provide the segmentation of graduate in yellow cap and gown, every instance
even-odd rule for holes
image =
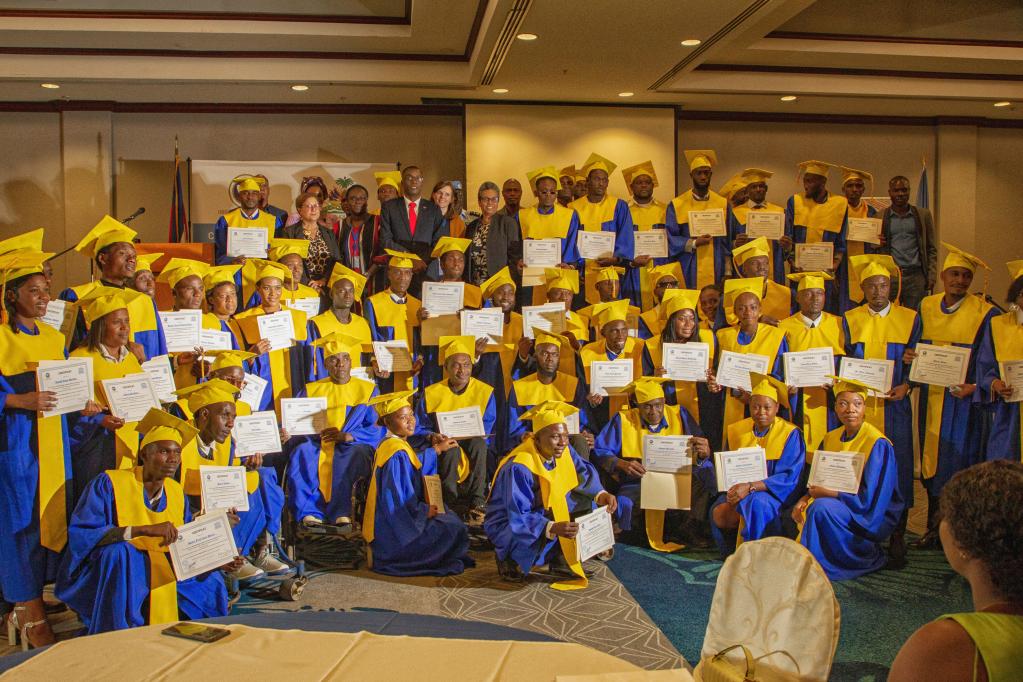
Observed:
[[[234,280],[243,267],[239,265],[211,266],[203,277],[203,285],[208,312],[204,313],[202,322],[203,328],[215,331],[231,333],[230,350],[241,350],[242,341],[238,327],[230,322],[237,309],[238,289]]]
[[[638,328],[638,338],[647,339],[658,335],[663,331],[664,320],[661,315],[661,303],[669,290],[684,288],[684,279],[681,266],[678,262],[673,262],[663,265],[654,266],[645,270],[645,277],[649,280],[645,286],[651,292],[652,306],[641,313]]]
[[[648,160],[622,170],[623,178],[632,198],[628,205],[635,231],[666,230],[665,222],[667,205],[653,197],[653,191],[659,184],[652,162]],[[636,305],[645,310],[655,305],[649,279],[651,268],[671,262],[670,257],[660,258],[651,258],[647,256],[635,256],[625,278],[626,282],[624,289],[628,292],[638,291],[638,301]]]
[[[559,205],[557,199],[561,184],[558,172],[553,166],[546,166],[526,173],[537,201],[535,206],[521,209],[518,214],[522,240],[557,238],[561,240],[562,267],[582,268],[582,264],[577,251],[577,233],[580,227],[579,216],[574,208]],[[522,286],[518,291],[519,305],[537,305],[544,302],[544,288],[540,286]]]
[[[559,172],[559,188],[557,192],[557,201],[560,206],[567,207],[569,203],[575,199],[574,190],[575,180],[577,172],[574,165],[563,167]]]
[[[228,236],[228,228],[261,228],[266,230],[268,242],[284,225],[286,215],[277,216],[259,208],[261,193],[260,183],[254,178],[249,177],[240,180],[234,187],[237,197],[237,207],[219,217],[214,228],[215,260],[216,265],[241,264],[245,262],[245,257],[227,256]]]
[[[293,517],[310,528],[325,523],[350,530],[353,522],[352,497],[356,482],[369,476],[375,448],[384,436],[384,430],[378,423],[377,412],[367,403],[379,393],[374,382],[352,376],[352,369],[360,366],[362,342],[341,332],[333,332],[312,343],[323,353],[327,377],[306,384],[300,393],[304,397],[326,397],[328,428],[317,435],[291,437],[286,448],[289,457],[287,473],[288,485],[287,503]]]
[[[440,267],[440,277],[434,281],[449,283],[461,283],[463,290],[463,309],[478,309],[483,306],[481,288],[465,281],[465,251],[471,243],[469,239],[444,236],[439,239],[430,256]],[[420,377],[421,385],[428,386],[442,379],[441,362],[438,357],[438,346],[422,344],[421,349],[424,364]],[[423,308],[422,315],[425,320],[431,317],[430,310]]]
[[[635,405],[616,414],[596,438],[591,461],[601,473],[605,486],[618,497],[621,510],[621,527],[623,531],[645,529],[640,535],[655,551],[675,552],[684,546],[668,540],[672,536],[687,544],[707,546],[709,533],[706,522],[710,500],[716,490],[711,446],[695,418],[683,406],[667,404],[662,386],[670,380],[665,378],[643,376],[624,389],[634,400]],[[691,435],[690,448],[693,465],[692,469],[691,504],[689,510],[641,510],[641,479],[647,473],[643,464],[644,438],[649,435],[671,436]]]
[[[289,308],[297,308],[306,313],[307,319],[319,314],[322,306],[320,292],[305,283],[308,279],[304,268],[304,259],[308,258],[310,242],[306,239],[288,239],[277,238],[271,239],[267,259],[285,266],[291,272],[291,277],[285,280],[281,298],[283,305]],[[246,308],[258,306],[260,302],[259,291],[253,291],[253,295],[246,300]],[[243,285],[246,283],[243,269]]]
[[[370,211],[371,215],[380,216],[380,208],[384,203],[401,195],[401,183],[402,179],[400,170],[393,170],[395,171],[374,172],[374,177],[377,188],[377,199],[379,204],[378,208]]]
[[[144,354],[145,359],[167,354],[166,344],[155,300],[149,296],[126,288],[127,282],[136,270],[137,258],[133,242],[138,233],[109,216],[105,216],[76,245],[75,250],[94,262],[99,273],[97,280],[63,290],[59,297],[65,301],[76,302],[87,297],[99,288],[122,290],[131,315],[131,327],[129,331],[129,341],[139,347],[133,346],[133,352]],[[86,322],[80,313],[70,348],[75,348],[84,343],[86,332]]]
[[[586,340],[593,342],[598,336],[596,327],[597,321],[594,312],[600,304],[613,302],[622,298],[622,278],[626,273],[626,269],[615,266],[609,266],[596,271],[594,284],[599,298],[598,302],[578,311],[579,316],[589,321],[590,325],[590,333]],[[641,311],[637,306],[629,305],[627,315],[627,327],[629,335],[633,337],[638,337],[638,330]]]
[[[775,324],[792,313],[792,292],[789,287],[773,281],[769,275],[771,246],[765,238],[759,237],[748,241],[743,245],[733,249],[733,260],[738,276],[745,278],[762,277],[764,284],[761,297],[761,321],[770,324]],[[734,311],[722,306],[719,310],[728,325],[734,325],[737,321]]]
[[[126,281],[126,286],[134,290],[147,295],[151,298],[155,299],[156,293],[156,275],[153,270],[156,262],[163,257],[164,253],[152,253],[144,255],[136,254],[136,266],[134,274]]]
[[[156,280],[165,284],[171,289],[173,311],[192,310],[202,310],[204,297],[203,279],[209,268],[205,263],[185,258],[171,258]],[[174,373],[175,387],[180,388],[195,384],[200,372],[196,371],[195,363],[198,356],[194,350],[170,353]]]
[[[416,418],[411,404],[412,390],[373,397],[369,404],[375,408],[386,431],[385,436],[376,449],[363,521],[363,536],[369,545],[367,555],[369,567],[378,573],[397,576],[432,575],[439,576],[459,574],[476,564],[468,553],[468,531],[461,519],[449,509],[441,512],[436,504],[430,504],[425,493],[424,476],[438,474],[436,451],[431,446],[417,453],[407,440],[416,432]]]
[[[724,279],[728,262],[731,257],[731,241],[728,235],[716,236],[693,234],[689,224],[689,212],[694,211],[707,211],[720,210],[726,231],[731,217],[731,206],[727,199],[710,189],[710,183],[717,157],[713,150],[684,150],[693,187],[672,200],[666,210],[666,227],[670,238],[669,251],[672,258],[680,261],[688,287],[699,289]]]
[[[546,268],[545,272],[546,288],[546,303],[563,303],[565,307],[565,319],[563,333],[570,334],[574,342],[574,346],[577,350],[590,339],[589,321],[573,309],[573,303],[580,291],[580,271],[560,268]]]
[[[942,488],[955,473],[984,460],[984,437],[988,426],[983,409],[972,398],[977,385],[976,364],[984,330],[998,311],[978,295],[969,293],[978,269],[988,270],[986,264],[975,256],[943,241],[948,252],[940,273],[944,293],[925,296],[920,303],[919,314],[921,324],[920,343],[970,349],[970,356],[964,383],[951,386],[923,385],[920,390],[917,424],[921,454],[921,479],[928,496],[929,521],[928,533],[918,543],[926,548],[938,545],[937,514],[929,510],[936,509]],[[910,351],[906,358],[913,359],[917,352]]]
[[[315,345],[315,341],[334,333],[339,333],[359,340],[362,344],[362,353],[366,353],[366,363],[372,348],[373,337],[367,320],[355,312],[356,308],[361,309],[361,299],[367,283],[366,278],[341,263],[335,263],[327,283],[326,291],[329,296],[330,305],[328,309],[308,321],[309,356],[307,362],[309,382],[328,377],[324,361],[322,347]],[[353,358],[354,366],[364,366],[363,357]]]
[[[735,484],[728,490],[721,491],[711,508],[712,533],[723,558],[730,555],[741,542],[785,534],[783,524],[800,491],[800,480],[807,454],[802,435],[796,425],[778,417],[779,408],[788,405],[788,387],[773,377],[751,372],[750,417],[727,425],[726,447],[730,450],[752,447],[764,448],[767,464],[767,479]]]
[[[411,253],[386,250],[390,257],[387,269],[388,288],[368,298],[364,303],[364,312],[372,334],[372,340],[376,342],[401,340],[405,341],[414,360],[413,372],[383,373],[377,370],[375,360],[373,365],[381,391],[390,392],[392,388],[399,391],[415,389],[416,378],[423,365],[422,359],[417,357],[420,345],[420,325],[423,318],[421,301],[409,293],[413,278],[413,263],[419,258]]]
[[[842,166],[842,190],[848,204],[847,219],[854,219],[877,218],[877,210],[861,199],[868,183],[873,189],[873,178],[870,173]],[[846,259],[857,255],[877,253],[881,250],[880,245],[868,242],[864,242],[846,238]],[[859,305],[863,299],[863,293],[852,269],[846,266],[847,276],[847,285],[849,293],[847,306],[850,308]]]
[[[798,309],[793,315],[780,321],[778,326],[786,335],[789,351],[798,352],[830,347],[834,355],[835,364],[833,371],[837,374],[841,356],[845,355],[845,339],[842,318],[824,311],[825,299],[825,282],[832,276],[822,272],[802,272],[789,275],[789,279],[798,283],[796,296]],[[829,384],[811,387],[791,388],[791,419],[802,431],[808,452],[816,449],[826,433],[838,425],[832,409],[833,399]]]
[[[597,469],[577,453],[570,445],[567,418],[577,413],[577,408],[559,401],[544,401],[521,416],[532,421],[533,436],[524,441],[503,459],[498,466],[487,503],[484,529],[495,548],[498,571],[505,580],[522,582],[528,574],[544,566],[546,574],[570,579],[553,585],[555,589],[568,590],[586,588],[587,577],[579,561],[575,538],[579,527],[571,520],[574,514],[588,513],[600,505],[610,513],[619,512],[619,500],[603,488]]]
[[[177,528],[193,519],[182,487],[174,478],[183,448],[195,439],[197,431],[185,422],[154,408],[137,425],[142,436],[138,467],[106,471],[92,481],[70,519],[67,551],[56,585],[56,596],[78,614],[89,634],[188,620],[226,616],[229,610],[227,590],[220,570],[233,570],[242,563],[240,557],[223,568],[179,582],[175,577],[168,548],[178,537]]]
[[[51,296],[40,265],[53,254],[27,249],[0,254],[0,281],[3,291],[3,312],[0,332],[0,428],[4,435],[0,443],[0,499],[4,508],[0,516],[0,589],[5,600],[16,604],[16,611],[8,617],[31,645],[40,646],[54,642],[54,635],[47,622],[43,602],[43,586],[54,579],[60,557],[66,543],[72,469],[66,415],[43,416],[42,411],[56,404],[56,393],[37,391],[36,363],[65,360],[65,336],[41,321]]]
[[[587,425],[594,433],[598,433],[608,422],[611,416],[628,404],[628,397],[620,394],[601,395],[592,389],[592,363],[596,361],[614,361],[632,363],[632,380],[642,376],[642,355],[644,343],[628,334],[627,316],[629,305],[628,300],[624,299],[609,303],[599,304],[594,311],[595,325],[599,330],[600,336],[598,340],[588,344],[581,349],[577,358],[577,376],[585,378]]]
[[[794,507],[792,515],[800,529],[798,540],[811,552],[832,581],[856,578],[884,567],[887,560],[882,544],[897,526],[904,509],[903,499],[899,491],[897,464],[892,443],[864,418],[869,387],[859,382],[834,377],[835,408],[842,425],[825,435],[820,449],[831,452],[846,451],[863,453],[865,457],[858,494],[834,491],[820,486],[811,486]]]
[[[747,233],[747,226],[750,212],[762,212],[780,215],[784,230],[784,220],[785,208],[767,201],[768,182],[774,174],[770,171],[757,168],[747,168],[741,173],[739,182],[746,188],[747,200],[743,203],[732,208],[733,216],[731,230],[734,236],[733,249],[743,246],[751,239]],[[768,240],[770,247],[770,278],[780,284],[786,284],[785,273],[786,256],[792,249],[793,243],[791,237],[783,233],[779,239]]]
[[[976,381],[978,390],[974,396],[976,401],[987,406],[993,412],[991,428],[986,446],[986,460],[1007,459],[1011,461],[1023,461],[1023,434],[1020,429],[1022,402],[1011,402],[1015,390],[1021,388],[1002,373],[1001,364],[1023,361],[1023,264],[1023,260],[1014,260],[1006,263],[1011,281],[1007,297],[1009,311],[991,318],[985,327],[977,354]]]

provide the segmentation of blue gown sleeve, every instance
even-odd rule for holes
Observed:
[[[234,259],[226,255],[227,229],[227,224],[225,219],[222,215],[218,220],[214,228],[215,258],[217,265],[222,265],[229,264]]]
[[[511,446],[517,445],[526,431],[525,424],[518,418],[526,411],[519,405],[514,385],[509,394],[507,409],[508,411],[507,443]]]
[[[631,261],[634,255],[634,234],[632,218],[626,202],[618,198],[614,213],[614,230],[616,234],[614,252],[614,256],[627,261]]]
[[[608,423],[595,438],[591,456],[594,465],[608,473],[614,473],[616,462],[620,455],[622,448],[621,413],[614,415]]]
[[[67,566],[69,574],[74,575],[109,531],[116,527],[116,512],[114,504],[113,484],[105,473],[93,479],[88,485],[68,523]]]
[[[546,541],[546,526],[552,519],[546,514],[533,490],[533,474],[523,466],[509,462],[498,472],[488,504],[487,517],[487,532],[496,547],[507,551],[524,570],[530,569],[542,543]],[[503,522],[495,522],[498,518]]]
[[[344,431],[351,434],[355,439],[355,443],[367,444],[376,448],[385,435],[386,431],[384,427],[377,424],[378,416],[374,408],[368,405],[360,404],[349,411],[345,421]],[[378,390],[374,388],[370,398],[378,396]]]
[[[991,383],[996,379],[1000,378],[1000,371],[995,351],[991,327],[991,319],[989,318],[983,323],[981,338],[977,352],[976,379],[978,390],[975,394],[974,402],[988,402],[992,400]]]
[[[593,464],[585,460],[569,445],[569,453],[575,466],[579,482],[573,492],[583,495],[590,498],[594,498],[604,489],[597,471]]]
[[[573,209],[571,218],[567,234],[564,240],[564,252],[562,256],[562,261],[567,264],[575,265],[581,269],[583,265],[583,260],[579,257],[576,243],[577,241],[577,234],[580,227],[578,213]]]
[[[784,504],[791,496],[798,485],[806,457],[805,444],[801,431],[797,428],[790,433],[783,448],[782,454],[776,462],[773,472],[764,482],[772,496]]]
[[[408,439],[409,443],[417,452],[429,446],[429,437],[436,427],[433,418],[426,412],[426,400],[425,395],[421,395],[415,400],[414,409],[416,420],[416,427],[414,432]]]
[[[367,322],[370,329],[373,341],[378,342],[390,340],[381,333],[377,324],[374,307],[372,301],[367,298],[363,304],[363,314]]]
[[[487,438],[488,444],[494,440],[495,432],[495,428],[497,417],[497,406],[495,396],[491,393],[482,416],[485,433],[492,435]]]
[[[862,472],[859,494],[839,493],[839,498],[849,509],[853,516],[853,522],[867,533],[874,536],[881,535],[886,525],[893,523],[892,516],[900,514],[903,504],[899,491],[896,459],[893,446],[887,439],[878,439],[873,447]]]

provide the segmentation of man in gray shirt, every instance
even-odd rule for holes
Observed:
[[[895,176],[889,182],[888,192],[892,203],[882,214],[882,253],[889,253],[902,271],[901,292],[901,305],[916,310],[921,300],[933,290],[937,268],[937,250],[933,218],[930,210],[909,204],[910,182],[905,176]]]

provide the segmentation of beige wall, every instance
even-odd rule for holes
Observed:
[[[988,291],[1004,307],[1004,299],[1010,282],[1004,263],[1008,261],[1023,258],[1023,194],[1020,190],[1020,163],[1023,158],[1023,129],[979,129],[976,177],[978,199],[976,209],[976,254],[992,267],[991,281]]]

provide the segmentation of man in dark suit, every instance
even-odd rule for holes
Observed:
[[[422,260],[414,261],[414,276],[410,291],[418,297],[426,269],[431,259],[430,255],[439,238],[449,234],[448,224],[440,210],[431,200],[422,198],[421,193],[424,177],[420,169],[411,165],[401,169],[402,196],[385,202],[381,208],[380,248],[414,253]]]
[[[882,227],[881,252],[890,254],[901,270],[902,277],[900,298],[903,306],[915,310],[922,299],[933,290],[937,274],[937,247],[933,217],[928,209],[911,205],[909,201],[910,183],[905,176],[895,176],[889,182],[888,192],[892,203],[882,214]]]

